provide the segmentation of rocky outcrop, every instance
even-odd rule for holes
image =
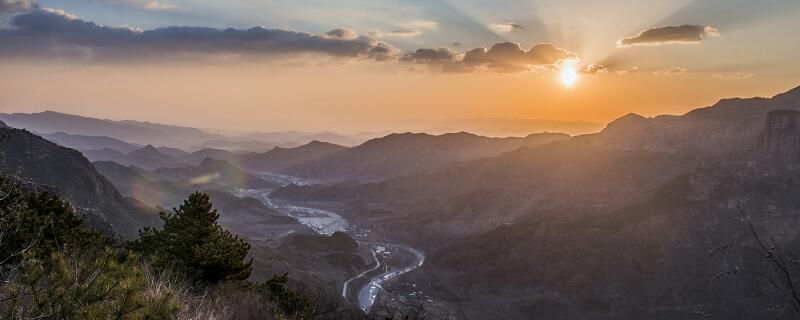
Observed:
[[[582,137],[596,146],[607,149],[626,150],[651,151],[690,155],[701,158],[716,157],[757,150],[764,132],[764,122],[768,113],[783,110],[800,110],[800,87],[770,98],[724,99],[709,107],[697,109],[680,116],[662,116],[647,118],[634,114],[630,114],[613,121],[601,133]]]
[[[768,156],[789,168],[795,170],[800,169],[800,112],[788,110],[771,111],[766,117],[764,135],[764,145]]]

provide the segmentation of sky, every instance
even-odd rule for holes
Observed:
[[[35,112],[49,110],[113,119],[133,119],[239,131],[328,130],[344,132],[402,130],[417,121],[482,118],[540,119],[605,123],[631,112],[645,115],[680,114],[727,97],[771,96],[800,85],[800,44],[794,31],[800,30],[800,2],[795,0],[681,0],[659,1],[629,0],[592,1],[512,0],[485,1],[273,0],[0,0],[0,112]]]

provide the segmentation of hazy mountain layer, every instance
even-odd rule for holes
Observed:
[[[59,146],[27,131],[18,129],[0,128],[0,150],[3,154],[2,167],[4,172],[35,183],[54,188],[76,206],[94,213],[109,222],[113,231],[124,238],[134,238],[140,227],[157,223],[158,217],[140,213],[122,197],[108,180],[97,172],[90,162],[77,151]]]
[[[356,147],[315,160],[296,165],[286,171],[292,175],[328,181],[343,181],[347,180],[374,181],[397,176],[423,172],[445,165],[452,162],[473,160],[479,158],[496,156],[504,152],[527,146],[533,146],[570,138],[564,134],[535,134],[522,138],[490,138],[462,132],[437,136],[419,133],[391,134],[385,137],[370,140]]]

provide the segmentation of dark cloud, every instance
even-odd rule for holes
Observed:
[[[326,35],[334,39],[345,40],[350,40],[357,39],[358,35],[353,30],[344,28],[338,28],[327,32]]]
[[[419,49],[415,52],[406,54],[401,57],[402,61],[441,67],[443,71],[454,72],[466,72],[478,70],[484,70],[498,72],[515,72],[530,71],[532,66],[554,65],[563,60],[569,59],[578,60],[577,55],[548,43],[538,44],[527,50],[523,49],[518,43],[508,42],[494,44],[491,48],[476,48],[468,51],[463,55],[449,48],[427,49]]]
[[[45,56],[61,58],[79,56],[92,59],[129,60],[152,58],[162,58],[171,56],[238,55],[259,58],[302,53],[316,53],[335,57],[366,58],[378,60],[388,60],[395,56],[396,49],[371,37],[357,35],[350,29],[335,29],[325,34],[314,34],[281,29],[269,29],[261,27],[246,29],[220,29],[201,27],[167,27],[143,31],[131,28],[102,26],[90,21],[83,20],[59,10],[47,9],[37,9],[31,12],[13,16],[10,22],[12,29],[0,29],[0,56]]]
[[[538,44],[527,50],[523,49],[518,43],[510,42],[503,42],[493,45],[490,49],[480,48],[473,49],[466,52],[463,59],[463,63],[469,66],[483,66],[496,71],[505,72],[516,72],[529,70],[531,66],[538,65],[552,65],[562,60],[569,59],[578,59],[576,54],[560,48],[548,43]]]
[[[36,2],[32,0],[0,0],[0,13],[12,13],[23,12],[33,10],[36,6]]]
[[[657,45],[671,43],[696,43],[707,37],[719,36],[719,31],[715,28],[710,26],[692,25],[681,25],[679,26],[671,26],[652,28],[644,31],[635,36],[622,38],[617,43],[617,47],[623,47],[639,45]]]
[[[458,61],[459,55],[457,52],[449,48],[436,48],[438,49],[422,48],[412,53],[408,53],[402,56],[400,60],[420,64],[436,64],[453,63]]]

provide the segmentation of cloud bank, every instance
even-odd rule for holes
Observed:
[[[409,62],[437,67],[446,72],[469,72],[480,70],[495,72],[520,72],[529,71],[536,66],[552,66],[563,60],[571,59],[578,61],[576,54],[547,43],[538,44],[527,50],[523,49],[518,43],[510,42],[502,42],[493,45],[490,49],[476,48],[468,51],[462,55],[448,48],[428,49],[420,49],[415,52],[404,55],[400,60]]]
[[[646,45],[658,45],[676,43],[697,43],[708,37],[716,37],[720,35],[719,30],[711,26],[691,25],[681,25],[679,26],[670,26],[653,28],[643,31],[635,36],[622,38],[617,43],[617,47],[624,47]]]
[[[253,58],[263,58],[299,54],[319,54],[335,57],[381,60],[388,60],[396,56],[397,49],[388,44],[378,41],[371,37],[358,35],[350,29],[334,29],[322,35],[281,29],[258,27],[247,29],[221,29],[202,27],[180,27],[176,26],[147,30],[142,30],[126,27],[111,27],[84,20],[60,10],[42,8],[11,17],[10,29],[0,29],[0,57],[39,57],[76,58],[106,60],[132,60],[154,58],[160,59],[173,56],[191,57],[207,55],[235,55]]]
[[[450,72],[526,72],[538,66],[552,66],[566,59],[579,60],[576,54],[548,43],[541,43],[526,49],[513,42],[496,43],[489,48],[474,48],[463,53],[447,48],[424,48],[404,54],[390,44],[376,40],[381,34],[376,30],[368,36],[359,35],[351,29],[339,28],[320,34],[260,27],[246,29],[172,26],[148,30],[126,27],[103,26],[57,9],[33,7],[10,18],[10,28],[0,29],[0,58],[43,59],[68,59],[106,63],[130,62],[165,63],[206,61],[214,58],[258,60],[305,57],[313,55],[350,59],[385,61],[399,60],[427,70]],[[437,28],[439,24],[429,21],[415,21],[407,23],[428,31]],[[390,32],[389,35],[408,37],[418,35],[419,31],[401,29]],[[128,0],[111,0],[115,2]]]

